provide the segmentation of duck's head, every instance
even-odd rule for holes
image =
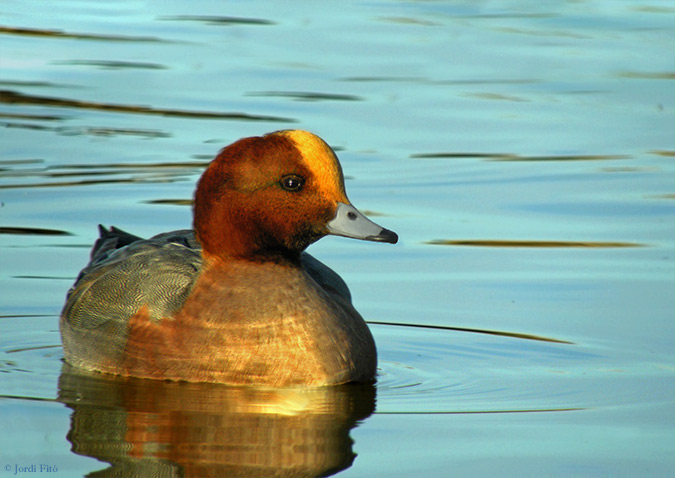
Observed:
[[[223,149],[211,163],[198,182],[194,200],[194,227],[205,256],[213,258],[239,257],[262,260],[279,256],[294,259],[311,243],[328,234],[343,236],[372,241],[397,243],[397,234],[372,222],[352,205],[346,196],[342,171],[335,153],[325,142],[315,135],[305,131],[293,130],[274,132],[261,137],[244,138]]]

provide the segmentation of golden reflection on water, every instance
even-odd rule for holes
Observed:
[[[371,385],[354,385],[314,388],[266,389],[119,378],[97,374],[82,374],[65,365],[59,380],[59,400],[72,409],[71,426],[67,437],[76,453],[111,463],[110,467],[95,476],[179,476],[183,477],[230,476],[325,476],[350,467],[355,457],[349,432],[357,423],[372,414],[375,408],[375,388]]]

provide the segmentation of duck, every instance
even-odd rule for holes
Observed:
[[[145,239],[114,227],[99,226],[100,236],[92,248],[90,260],[68,292],[59,322],[65,362],[76,369],[121,376],[160,380],[282,387],[289,386],[323,386],[376,381],[377,351],[372,333],[352,302],[348,286],[337,273],[305,251],[309,245],[328,235],[395,244],[399,236],[369,219],[348,200],[341,166],[333,149],[317,135],[303,130],[284,130],[239,140],[222,149],[202,173],[193,196],[193,228],[167,232]]]

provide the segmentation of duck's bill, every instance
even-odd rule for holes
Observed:
[[[339,202],[338,205],[336,215],[327,225],[329,234],[370,241],[385,242],[395,244],[398,240],[397,234],[390,230],[383,228],[369,219],[359,211],[352,205]]]

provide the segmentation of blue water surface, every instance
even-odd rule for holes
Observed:
[[[5,0],[0,7],[0,421],[0,476],[368,476],[667,476],[674,467],[675,287],[675,5],[671,2],[616,1],[527,3],[504,1],[246,2],[30,1]],[[244,390],[212,385],[157,383],[82,375],[64,366],[57,321],[67,291],[86,261],[99,224],[115,225],[143,237],[191,226],[190,198],[200,173],[220,148],[240,138],[286,128],[308,129],[324,138],[340,156],[351,202],[402,238],[396,246],[325,237],[309,250],[341,274],[377,340],[380,370],[376,386],[312,390]]]

